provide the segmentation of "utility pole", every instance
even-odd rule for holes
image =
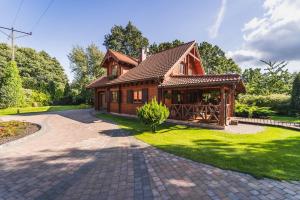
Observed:
[[[14,45],[15,39],[27,36],[31,36],[32,34],[32,32],[26,32],[15,29],[13,27],[11,28],[4,27],[0,26],[0,30],[0,31],[11,39],[11,45],[12,53],[11,60],[14,61],[15,59],[15,43]],[[10,31],[10,34],[5,33],[7,32],[1,31],[1,30],[2,29]],[[15,35],[15,31],[17,33],[21,33],[22,35],[16,37]]]

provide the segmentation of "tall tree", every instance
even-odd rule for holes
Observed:
[[[158,44],[154,43],[149,46],[149,53],[152,54],[157,53],[161,51],[176,47],[184,43],[184,42],[181,41],[177,39],[173,40],[175,41],[169,42],[163,42]]]
[[[300,74],[299,72],[295,79],[293,83],[292,90],[291,101],[291,105],[293,109],[297,110],[300,115]]]
[[[49,85],[51,81],[55,82],[55,89],[56,93],[51,96],[52,101],[53,100],[61,98],[61,94],[63,94],[64,86],[68,82],[67,77],[61,65],[56,58],[52,57],[47,53],[43,51],[38,52],[31,48],[18,47],[16,51],[16,63],[18,63],[18,67],[23,84],[23,88],[30,89],[45,93],[50,93]],[[11,49],[5,44],[0,44],[0,77],[2,72],[2,70],[10,60],[11,54]]]
[[[147,47],[149,43],[147,38],[143,36],[142,32],[135,26],[129,21],[126,27],[116,25],[112,27],[112,28],[110,33],[105,35],[104,43],[102,44],[107,47],[106,48],[121,52],[127,55],[134,57],[138,57],[140,53],[140,49],[144,47]]]
[[[21,78],[19,74],[19,71],[17,67],[16,62],[8,62],[7,64],[2,71],[2,75],[0,78],[0,108],[4,108],[17,106],[21,106],[23,102],[24,98],[24,92],[22,86],[22,82]]]
[[[207,42],[204,42],[200,43],[198,48],[202,61],[202,63],[204,67],[207,74],[216,74],[235,73],[241,73],[241,69],[232,59],[228,58],[225,56],[225,52],[216,45],[213,45]]]
[[[91,81],[105,73],[105,71],[100,65],[104,57],[104,55],[95,44],[90,44],[86,49],[82,47],[78,46],[74,47],[71,52],[68,56],[71,65],[71,69],[74,74],[74,80],[72,84],[73,89],[77,90],[78,96],[78,101],[81,103],[89,103],[91,100],[91,95],[90,91],[85,88]]]
[[[245,82],[247,94],[263,94],[268,93],[268,88],[267,88],[263,86],[265,81],[264,82],[264,77],[262,73],[260,68],[254,68],[256,69],[250,68],[249,69],[245,69],[242,75],[243,78]]]
[[[264,83],[263,87],[265,87],[268,91],[268,93],[276,93],[280,94],[283,93],[287,93],[287,94],[291,92],[292,79],[292,75],[289,73],[287,68],[286,67],[288,63],[286,61],[276,62],[260,60],[266,65],[264,76]]]

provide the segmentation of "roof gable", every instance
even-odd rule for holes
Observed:
[[[105,65],[105,62],[111,58],[112,58],[118,62],[121,62],[126,63],[133,66],[137,66],[138,65],[138,61],[137,59],[126,55],[116,51],[109,49],[105,55],[105,56],[101,64],[101,66]]]
[[[140,80],[160,78],[164,78],[169,71],[173,68],[176,63],[180,62],[180,61],[189,51],[195,44],[195,40],[178,46],[152,55],[148,57],[136,67],[130,70],[116,79],[111,81],[110,84],[114,84],[124,82],[128,82]]]

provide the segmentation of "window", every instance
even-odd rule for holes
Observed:
[[[112,68],[112,76],[117,76],[118,70],[118,65],[114,65]]]
[[[134,91],[133,92],[133,99],[134,103],[141,103],[142,101],[142,90],[136,90]]]
[[[179,70],[179,74],[185,74],[185,64],[184,63],[180,63]]]
[[[118,91],[112,91],[111,94],[111,102],[117,102],[118,100]]]

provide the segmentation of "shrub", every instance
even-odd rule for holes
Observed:
[[[274,110],[273,112],[269,107],[259,107],[254,105],[250,105],[238,103],[236,105],[235,112],[236,116],[242,117],[246,117],[253,118],[251,117],[260,118],[265,118],[274,114]]]
[[[167,119],[169,115],[169,111],[167,107],[161,103],[158,103],[155,98],[149,103],[147,103],[141,107],[137,109],[138,118],[146,125],[149,125],[151,128],[152,132],[156,132],[156,130],[157,126],[161,124]]]
[[[34,90],[29,89],[25,89],[25,101],[24,106],[30,106],[34,107],[41,106],[49,105],[51,98],[49,94],[45,94],[45,93]]]
[[[289,109],[290,105],[290,99],[291,99],[289,95],[281,94],[261,95],[251,95],[248,94],[244,95],[240,95],[238,99],[238,102],[242,104],[253,105],[255,105],[261,107],[269,107],[273,110],[280,114],[288,114]]]

